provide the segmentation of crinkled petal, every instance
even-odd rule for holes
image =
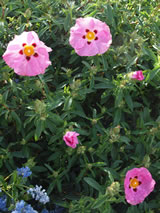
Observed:
[[[136,205],[144,201],[145,198],[153,191],[155,184],[155,182],[150,173],[146,168],[142,167],[140,168],[135,168],[131,170],[128,171],[125,178],[124,185],[125,191],[125,195],[127,202],[133,205]],[[130,178],[132,178],[136,177],[139,179],[137,180],[141,182],[141,183],[136,189],[138,190],[134,191],[132,187],[129,187],[130,183]]]
[[[83,48],[77,49],[75,49],[76,53],[81,56],[93,56],[99,53],[97,46],[94,41],[92,42],[90,42],[92,43],[88,45],[86,41],[85,46],[84,44]]]
[[[12,46],[12,44],[8,46],[8,51],[17,51],[22,49],[22,47],[18,44],[13,44]]]
[[[3,55],[3,58],[8,65],[12,68],[14,69],[15,73],[25,76],[34,76],[40,74],[44,74],[45,70],[51,63],[49,60],[49,56],[48,52],[52,51],[52,49],[51,48],[46,46],[43,42],[39,40],[38,35],[33,31],[29,31],[31,32],[24,32],[20,35],[15,36],[13,40],[9,42],[7,49]],[[36,58],[34,55],[31,55],[29,61],[26,59],[26,55],[22,52],[24,44],[31,45],[34,43],[36,44],[34,50],[35,53],[38,54]]]
[[[77,137],[79,134],[78,133],[71,131],[70,131],[66,132],[66,133],[63,137],[64,142],[65,140],[66,145],[67,145],[73,148],[76,148],[77,143],[78,145],[78,141]]]
[[[23,63],[26,61],[25,56],[18,53],[18,54],[15,52],[9,52],[9,50],[7,54],[6,52],[3,56],[3,58],[6,63],[9,66],[14,69],[18,67]]]
[[[103,42],[101,43],[106,43],[108,45],[109,43],[109,47],[112,42],[112,37],[110,33],[111,32],[108,32],[103,30],[97,34],[98,39],[97,42],[99,43]]]
[[[83,34],[77,33],[73,33],[75,34],[71,36],[69,40],[70,44],[73,48],[78,49],[82,48],[86,43],[86,40],[82,38]]]
[[[75,26],[72,27],[70,31],[70,37],[69,41],[71,45],[75,50],[78,55],[83,56],[92,56],[98,54],[102,54],[107,51],[110,46],[112,42],[112,38],[109,27],[103,22],[100,21],[100,20],[90,17],[86,17],[88,18],[78,18],[76,21],[76,22]],[[85,30],[88,30],[92,32],[95,32],[95,39],[91,40],[91,44],[89,46],[87,43],[88,39],[83,36],[86,36],[87,31]]]
[[[88,27],[90,31],[93,31],[95,26],[95,22],[93,18],[89,20],[89,22]]]
[[[35,42],[36,43],[40,42],[39,41],[38,35],[33,31],[31,31],[27,33],[27,42],[29,45]]]

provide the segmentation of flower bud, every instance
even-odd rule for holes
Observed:
[[[106,194],[108,194],[112,197],[118,194],[120,189],[120,183],[118,182],[113,182],[108,188],[107,186]]]
[[[86,150],[86,147],[84,146],[79,146],[77,150],[77,153],[80,154],[84,154]]]

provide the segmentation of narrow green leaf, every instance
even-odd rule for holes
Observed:
[[[103,189],[101,185],[93,179],[89,177],[85,177],[84,179],[87,184],[88,184],[95,189],[102,193],[103,193]]]
[[[124,97],[127,104],[131,111],[133,111],[133,102],[131,97],[129,93],[127,92]]]
[[[16,121],[16,126],[18,131],[20,131],[22,126],[22,123],[19,117],[15,111],[11,111],[12,118]]]
[[[36,127],[35,136],[35,140],[36,142],[39,138],[41,134],[44,129],[44,121],[42,120],[37,120],[36,123]]]
[[[64,109],[65,111],[69,110],[72,104],[72,97],[68,96],[65,101],[64,105]]]
[[[94,88],[97,89],[111,89],[116,87],[110,82],[105,82],[107,83],[101,83],[95,84]]]
[[[94,209],[98,208],[103,205],[103,203],[107,201],[107,199],[106,195],[104,195],[102,196],[96,200],[92,207]]]

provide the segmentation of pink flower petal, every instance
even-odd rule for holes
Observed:
[[[108,45],[110,46],[112,42],[112,37],[110,33],[106,31],[103,30],[101,31],[97,34],[98,40],[98,42],[102,42],[108,44],[106,45],[110,44]]]
[[[31,32],[24,32],[20,35],[16,36],[13,40],[9,42],[7,49],[3,55],[3,58],[6,63],[9,66],[14,69],[15,73],[26,76],[34,76],[40,74],[44,74],[45,70],[51,63],[49,60],[49,56],[48,52],[52,51],[52,49],[46,46],[43,42],[39,40],[38,35],[33,31],[29,31]],[[27,54],[26,56],[24,50],[23,52],[24,47],[24,43],[25,44],[29,46],[33,44],[32,48],[34,48],[34,50],[29,57]],[[28,60],[27,56],[28,57],[30,58]]]
[[[131,170],[128,171],[125,178],[124,185],[125,191],[125,195],[127,202],[131,204],[132,205],[136,205],[144,201],[145,198],[152,192],[154,188],[155,182],[152,178],[151,174],[150,173],[146,168],[142,167],[140,168],[135,168]],[[137,186],[136,191],[130,186],[130,179],[135,178],[135,176],[137,180],[140,181],[141,184]]]
[[[27,42],[29,45],[35,42],[35,43],[39,43],[40,42],[38,36],[34,31],[30,31],[29,33],[28,31],[27,38]]]
[[[8,47],[9,52],[10,51],[19,50],[22,48],[19,44],[14,44],[9,46]]]
[[[95,23],[93,18],[89,20],[89,22],[88,27],[90,31],[93,31],[95,26]]]
[[[77,137],[79,134],[75,132],[71,131],[70,131],[66,132],[66,133],[63,137],[64,142],[65,140],[66,145],[71,147],[72,148],[76,148],[77,143],[78,145],[78,141]]]
[[[19,66],[20,65],[25,62],[25,58],[24,56],[19,54],[20,53],[16,54],[18,53],[9,52],[8,50],[8,53],[4,54],[3,57],[4,60],[8,65],[9,66],[14,69],[15,68]]]
[[[88,45],[87,42],[86,42],[84,46],[82,47],[84,48],[76,49],[75,48],[76,53],[81,56],[93,56],[99,53],[99,51],[96,44],[94,43],[96,42],[90,42],[92,43]]]
[[[82,39],[83,34],[79,34],[79,33],[75,36],[71,36],[69,40],[70,44],[70,45],[75,47],[75,49],[78,49],[83,48],[86,43],[86,40],[84,39]],[[74,35],[76,34],[75,32]]]
[[[131,78],[134,79],[141,81],[145,79],[144,78],[142,70],[137,71],[133,72]]]
[[[100,20],[90,17],[86,17],[88,18],[79,18],[76,20],[76,24],[70,30],[70,36],[69,40],[70,44],[75,50],[78,55],[83,56],[93,56],[97,54],[102,54],[107,51],[110,46],[112,42],[112,36],[111,36],[109,27],[103,22],[100,21]],[[93,37],[91,37],[91,40],[88,40],[88,38],[86,36],[89,31],[93,33],[95,33]],[[91,42],[89,46],[87,43],[87,41]]]

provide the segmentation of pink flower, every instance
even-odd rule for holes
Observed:
[[[76,132],[72,131],[70,131],[66,132],[66,133],[63,137],[64,142],[65,140],[66,145],[67,145],[73,148],[76,148],[76,146],[78,143],[77,135],[78,136],[80,135]]]
[[[76,20],[76,24],[71,28],[69,41],[71,46],[75,49],[76,53],[81,56],[93,56],[97,54],[102,54],[106,52],[110,46],[112,42],[112,38],[109,27],[105,24],[107,23],[101,22],[100,20],[90,17],[86,17],[88,18],[79,18]]]
[[[33,76],[41,74],[43,74],[45,70],[51,63],[49,60],[49,56],[48,52],[52,51],[52,49],[46,46],[43,42],[39,40],[38,35],[33,31],[29,31],[31,32],[24,32],[20,35],[16,35],[14,39],[13,40],[9,42],[7,49],[3,55],[4,60],[8,65],[9,66],[14,69],[15,73],[19,75],[26,76]]]
[[[139,168],[135,168],[128,171],[125,178],[124,184],[126,201],[132,205],[136,205],[144,201],[145,198],[153,191],[155,184],[155,182],[150,173],[146,168],[143,167]]]
[[[137,71],[133,72],[131,78],[134,79],[141,81],[145,79],[144,78],[142,70]]]

